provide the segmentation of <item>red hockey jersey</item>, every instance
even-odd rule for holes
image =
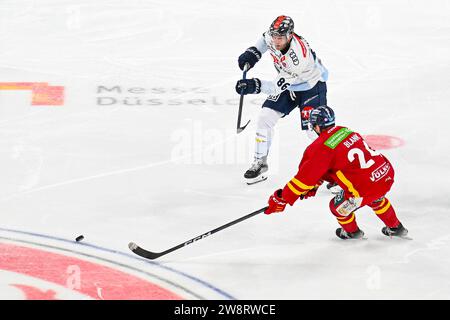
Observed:
[[[291,205],[303,194],[314,188],[321,180],[334,181],[345,191],[347,197],[381,197],[389,191],[394,181],[394,170],[387,158],[380,153],[371,149],[360,134],[345,127],[337,126],[323,132],[311,145],[306,148],[297,173],[286,185],[283,190],[282,197]]]

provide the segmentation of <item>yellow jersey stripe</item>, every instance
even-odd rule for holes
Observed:
[[[343,173],[340,170],[336,172],[337,177],[341,180],[348,189],[350,193],[352,193],[354,197],[358,198],[360,197],[359,193],[354,187],[352,183],[347,179]]]
[[[388,204],[383,208],[379,210],[375,210],[375,213],[378,215],[380,215],[384,213],[391,207],[391,203],[389,201]]]
[[[348,224],[354,221],[355,219],[355,215],[353,212],[351,218],[347,221],[339,221],[338,219],[338,223],[342,225]]]
[[[378,210],[378,209],[383,207],[385,205],[386,199],[387,198],[384,198],[381,203],[382,204],[380,204],[374,208],[374,210]]]
[[[309,186],[303,183],[297,179],[296,178],[292,178],[291,181],[292,182],[299,187],[305,190],[313,189],[315,187],[313,186]]]
[[[299,196],[303,194],[305,192],[301,192],[296,189],[289,181],[287,184],[287,185],[290,190],[295,194]]]

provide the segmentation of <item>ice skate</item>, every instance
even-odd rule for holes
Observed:
[[[362,239],[367,239],[365,238],[364,237],[364,233],[363,231],[359,229],[356,231],[351,233],[347,232],[342,228],[338,228],[337,230],[336,228],[336,235],[340,238],[344,240],[353,239],[357,240]]]
[[[246,183],[249,185],[255,184],[259,182],[265,181],[267,178],[268,164],[267,166],[266,158],[262,158],[260,159],[255,159],[251,167],[245,172],[244,176],[246,180]]]
[[[411,238],[407,236],[408,232],[408,231],[401,223],[395,228],[391,228],[386,226],[381,229],[383,230],[381,230],[384,235],[391,237],[396,237],[412,240]]]

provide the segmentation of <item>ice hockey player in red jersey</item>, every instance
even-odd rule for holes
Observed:
[[[276,190],[269,200],[269,205],[265,212],[267,214],[284,211],[286,204],[293,205],[297,199],[304,199],[315,196],[318,188],[324,181],[336,182],[343,190],[330,201],[329,208],[341,226],[336,231],[336,235],[342,239],[362,239],[365,233],[358,227],[355,216],[355,210],[368,205],[385,224],[382,230],[383,235],[404,237],[409,232],[399,221],[392,205],[386,196],[394,182],[394,170],[391,163],[385,156],[369,147],[360,134],[342,126],[335,126],[335,118],[334,111],[328,106],[321,106],[311,111],[309,121],[318,138],[306,148],[299,166],[297,174],[289,181],[283,189]]]

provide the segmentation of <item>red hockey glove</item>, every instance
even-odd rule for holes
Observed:
[[[268,201],[269,206],[268,207],[265,211],[264,213],[268,215],[275,212],[281,212],[285,209],[287,202],[281,197],[282,189],[279,189],[275,191],[273,195],[271,195]]]

